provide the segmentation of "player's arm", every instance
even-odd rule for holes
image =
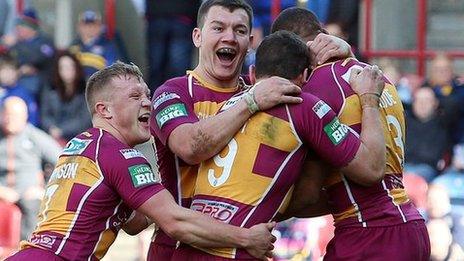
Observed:
[[[292,217],[313,217],[328,214],[329,210],[326,193],[322,189],[322,185],[325,178],[329,173],[332,168],[327,164],[319,160],[309,160],[307,159],[303,165],[303,169],[298,179],[295,183],[294,188],[290,202],[285,212],[278,221],[285,220]]]
[[[133,211],[132,215],[129,218],[124,224],[122,228],[127,234],[131,235],[135,235],[139,233],[145,229],[152,224],[153,224],[153,221],[146,216],[137,211]]]
[[[272,257],[271,252],[275,238],[270,232],[274,227],[276,223],[259,224],[248,229],[234,226],[220,222],[207,215],[184,208],[177,205],[169,192],[163,189],[142,204],[137,210],[151,219],[163,229],[170,237],[191,245],[201,247],[231,247],[244,248],[254,257],[266,260],[265,257]]]
[[[355,155],[354,159],[341,169],[344,174],[353,181],[362,185],[370,186],[379,182],[384,177],[386,156],[385,141],[380,116],[379,100],[385,84],[382,79],[382,75],[377,66],[366,66],[362,71],[353,69],[350,78],[350,83],[353,89],[360,97],[362,109],[362,127],[360,137],[361,144]]]
[[[313,41],[308,41],[307,45],[314,56],[317,64],[322,64],[326,62],[331,59],[342,59],[351,57],[355,57],[351,49],[351,47],[347,42],[340,38],[324,33],[319,33]]]
[[[212,157],[222,150],[245,123],[252,114],[246,101],[243,99],[231,108],[212,117],[192,123],[183,124],[176,127],[169,136],[167,143],[172,152],[173,152],[188,164],[194,165]],[[301,102],[301,97],[294,97],[301,92],[300,88],[289,81],[279,77],[271,77],[255,85],[253,94],[255,103],[260,110],[265,110],[282,103],[297,103]]]

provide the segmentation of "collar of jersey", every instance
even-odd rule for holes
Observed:
[[[216,86],[208,82],[202,78],[196,73],[194,71],[188,70],[186,75],[190,74],[203,86],[206,88],[213,90],[213,91],[225,93],[235,92],[238,90],[239,86],[238,84],[237,86],[230,88],[224,88]]]

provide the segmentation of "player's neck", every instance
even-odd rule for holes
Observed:
[[[239,75],[236,76],[229,80],[222,80],[218,79],[215,77],[201,66],[197,66],[193,71],[196,75],[200,77],[202,79],[197,79],[203,81],[205,84],[219,88],[226,89],[228,89],[237,87]]]

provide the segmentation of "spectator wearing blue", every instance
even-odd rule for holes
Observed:
[[[39,112],[38,108],[37,101],[30,93],[27,89],[22,86],[18,81],[18,76],[19,74],[17,62],[11,57],[6,55],[0,58],[0,105],[7,98],[13,96],[19,97],[25,101],[27,105],[28,109],[28,122],[35,126],[39,126]]]
[[[454,71],[453,61],[449,57],[444,54],[438,54],[432,61],[429,75],[430,75],[425,84],[431,87],[434,91],[441,104],[455,107],[454,113],[457,117],[452,125],[451,131],[452,141],[453,145],[459,143],[464,143],[464,106],[461,105],[464,103],[464,80],[459,78]]]
[[[149,79],[148,83],[149,87],[152,91],[163,83],[168,79],[179,76],[184,75],[187,69],[191,68],[193,47],[191,35],[196,23],[197,12],[201,2],[200,0],[146,0],[147,38],[147,50],[149,66]]]
[[[77,56],[81,64],[83,65],[86,78],[87,79],[95,72],[103,68],[112,64],[118,60],[124,60],[120,49],[114,40],[107,37],[100,13],[92,10],[87,10],[79,14],[77,27],[78,35],[71,45],[70,47],[70,51]]]
[[[10,49],[10,53],[15,57],[19,65],[20,76],[19,83],[30,92],[30,94],[37,98],[43,83],[44,79],[46,79],[51,69],[51,58],[53,57],[55,49],[52,40],[40,30],[40,23],[36,11],[33,9],[26,9],[16,20],[16,41]]]
[[[277,1],[269,0],[247,0],[253,9],[253,26],[251,34],[254,36],[250,51],[246,55],[243,69],[243,73],[248,73],[249,66],[255,64],[255,51],[260,44],[264,37],[270,33],[271,25],[275,17],[273,17],[272,10],[273,8],[277,8],[279,10],[283,10],[289,7],[297,6],[297,0],[281,0]],[[275,3],[277,3],[280,5],[275,7]]]

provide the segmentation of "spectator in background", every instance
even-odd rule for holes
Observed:
[[[39,126],[39,113],[38,109],[37,100],[30,94],[28,90],[18,83],[19,72],[17,63],[11,56],[5,55],[0,58],[0,103],[4,101],[7,97],[15,96],[19,97],[25,101],[27,105],[28,109],[28,121],[35,126]]]
[[[453,220],[451,214],[451,206],[450,199],[445,187],[441,186],[442,185],[431,184],[428,189],[427,193],[426,216],[427,221],[438,219],[444,220],[450,230],[453,226]]]
[[[34,9],[26,9],[18,18],[16,21],[16,42],[11,46],[10,51],[12,55],[16,58],[19,64],[19,69],[20,75],[19,84],[28,90],[33,97],[37,99],[41,89],[43,82],[49,74],[51,67],[51,58],[53,57],[55,49],[52,40],[40,30],[40,22]]]
[[[110,65],[118,60],[124,60],[116,42],[107,38],[100,14],[92,10],[87,10],[80,14],[79,14],[77,27],[78,37],[73,42],[70,47],[70,51],[76,55],[82,65],[83,65],[86,79],[88,79],[93,73]]]
[[[87,110],[82,109],[86,107],[84,91],[85,89],[85,78],[82,66],[76,57],[68,51],[63,51],[58,53],[54,60],[52,76],[50,83],[44,90],[42,94],[42,100],[40,109],[42,122],[42,128],[63,146],[70,139],[91,126],[91,117]]]
[[[55,164],[58,158],[61,148],[51,137],[39,129],[27,123],[27,107],[24,101],[18,97],[8,97],[2,105],[1,116],[0,149],[0,199],[15,203],[19,206],[22,212],[23,216],[21,223],[21,238],[24,239],[32,232],[36,224],[36,216],[39,209],[44,187],[44,178],[42,174],[42,161]]]
[[[325,28],[329,34],[336,36],[346,41],[350,41],[350,36],[343,24],[339,22],[333,22],[325,25]],[[356,58],[361,61],[362,61],[366,60],[364,59],[356,46],[351,44],[352,51]],[[351,42],[353,42],[352,39]]]
[[[441,185],[445,188],[449,195],[451,204],[451,213],[453,220],[453,225],[452,233],[455,240],[462,247],[464,247],[464,144],[459,144],[454,146],[454,151],[453,155],[452,164],[445,172],[434,180],[433,184]]]
[[[297,2],[296,0],[282,0],[278,1],[262,0],[248,0],[247,2],[252,6],[253,12],[253,22],[251,34],[254,37],[245,59],[244,65],[242,70],[244,74],[248,74],[249,66],[254,64],[255,60],[256,50],[265,36],[267,36],[270,32],[272,23],[276,17],[273,17],[273,15],[277,16],[278,12],[274,14],[273,9],[278,11],[283,10],[290,7],[296,6]],[[278,3],[280,6],[274,6],[274,3]]]
[[[444,220],[437,219],[427,222],[427,227],[431,243],[431,261],[459,261],[464,260],[464,253],[462,249],[459,245],[454,242],[452,235],[449,228]]]
[[[430,76],[425,85],[432,87],[441,104],[447,104],[447,106],[455,106],[454,113],[458,114],[458,118],[453,122],[453,126],[451,129],[451,134],[453,145],[464,141],[464,106],[461,105],[464,103],[464,85],[461,79],[460,80],[454,72],[452,59],[443,54],[438,54],[432,61],[431,65]]]
[[[193,49],[192,38],[192,30],[195,28],[197,12],[201,2],[200,0],[146,0],[147,38],[147,48],[149,67],[149,78],[148,85],[152,92],[166,80],[174,77],[184,75],[187,69],[192,66],[192,53]]]
[[[429,182],[438,175],[438,170],[442,168],[439,164],[445,153],[450,147],[449,126],[452,121],[453,111],[449,108],[445,107],[440,112],[438,109],[439,103],[432,89],[427,87],[423,87],[415,92],[412,106],[412,110],[406,113],[406,121],[407,125],[406,134],[406,138],[407,142],[405,148],[405,164],[404,168],[406,172],[414,173],[421,176]]]
[[[339,24],[341,28],[345,33],[347,38],[348,43],[354,48],[357,49],[358,43],[359,14],[360,0],[330,0],[329,9],[326,24]]]

